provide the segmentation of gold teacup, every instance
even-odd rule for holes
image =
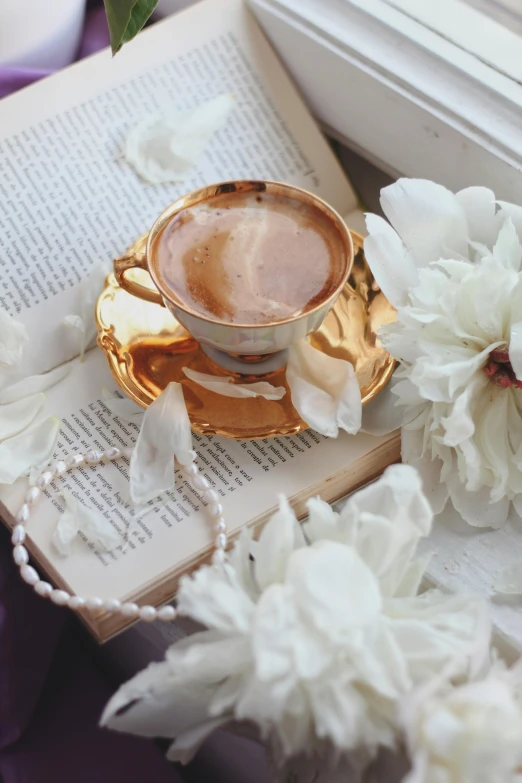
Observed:
[[[283,183],[267,181],[235,181],[211,185],[188,194],[171,204],[157,219],[150,230],[144,252],[127,254],[115,260],[114,269],[118,284],[131,294],[166,307],[201,345],[203,349],[211,358],[227,368],[244,372],[247,362],[249,372],[256,373],[255,364],[262,363],[261,373],[267,371],[265,361],[271,357],[270,370],[285,364],[281,353],[297,340],[318,329],[344,287],[353,265],[354,251],[351,235],[345,223],[335,210],[315,195],[302,189]],[[326,297],[310,309],[282,320],[259,324],[251,323],[241,324],[228,322],[197,312],[177,296],[158,272],[158,245],[163,232],[182,211],[223,194],[236,194],[254,193],[294,200],[304,205],[310,205],[320,212],[337,235],[340,258],[336,260],[336,272],[335,284]],[[128,271],[137,268],[148,271],[155,288],[148,287],[127,276]]]

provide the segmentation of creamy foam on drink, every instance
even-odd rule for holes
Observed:
[[[343,249],[337,231],[319,209],[289,198],[264,194],[232,194],[221,195],[180,212],[164,230],[157,245],[157,272],[178,300],[197,313],[225,322],[241,324],[260,324],[283,320],[315,307],[335,290],[342,272]]]

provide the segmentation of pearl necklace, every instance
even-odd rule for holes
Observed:
[[[19,568],[22,579],[34,589],[35,593],[59,606],[67,606],[74,611],[85,610],[92,612],[106,611],[120,614],[127,618],[138,619],[148,622],[159,620],[171,623],[179,614],[174,607],[167,605],[158,609],[150,605],[140,606],[132,602],[122,602],[114,598],[84,597],[71,594],[64,590],[53,588],[51,584],[41,579],[36,569],[29,564],[29,553],[24,545],[27,533],[25,527],[30,517],[31,509],[40,499],[44,489],[56,478],[83,464],[94,465],[103,461],[110,462],[123,456],[131,458],[133,448],[120,449],[112,447],[103,452],[93,449],[84,454],[74,454],[65,460],[60,460],[51,468],[44,471],[28,489],[23,503],[15,516],[16,524],[12,531],[13,557],[16,564]],[[206,503],[210,515],[212,519],[216,536],[214,543],[214,562],[223,560],[227,543],[227,528],[218,493],[210,487],[209,481],[200,472],[195,464],[195,452],[192,461],[185,465],[179,465],[182,471]]]

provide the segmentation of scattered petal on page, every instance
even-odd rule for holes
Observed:
[[[93,266],[90,275],[78,286],[77,297],[77,312],[64,317],[63,324],[75,337],[79,355],[83,359],[84,354],[94,343],[97,333],[94,313],[96,302],[103,289],[105,279],[110,270],[105,263],[99,262]]]
[[[300,340],[290,348],[286,376],[290,388],[293,405],[306,423],[320,433],[328,437],[338,437],[339,427],[354,435],[361,427],[362,406],[360,392],[355,372],[350,362],[330,357],[314,348],[305,340]]]
[[[267,382],[258,382],[247,384],[232,383],[234,377],[230,376],[216,376],[196,371],[184,366],[183,371],[188,378],[204,388],[227,397],[242,398],[256,397],[261,396],[268,400],[280,400],[285,394],[287,390],[283,387],[276,387]]]
[[[154,184],[173,181],[181,181],[204,151],[212,136],[223,127],[235,103],[233,95],[229,93],[221,95],[190,110],[150,116],[133,127],[128,134],[124,153],[127,161],[145,181]]]
[[[190,423],[180,383],[171,382],[145,412],[141,428],[130,463],[130,491],[132,502],[139,504],[144,503],[158,496],[161,492],[173,489],[175,484],[174,467],[174,456],[182,465],[192,461],[192,437]]]
[[[45,395],[41,394],[37,394],[17,401],[0,406],[0,441],[22,432],[30,425],[41,409],[45,399]]]
[[[144,414],[144,410],[139,405],[129,398],[122,398],[104,388],[102,388],[102,396],[103,400],[114,416],[127,421],[133,421],[138,423]]]
[[[54,450],[60,424],[60,420],[54,416],[50,416],[22,433],[2,442],[0,446],[0,484],[12,484],[17,478],[28,473],[33,466],[49,460]]]
[[[92,541],[98,541],[106,550],[110,550],[117,546],[121,541],[119,534],[112,526],[110,522],[94,509],[80,502],[68,492],[64,490],[62,494],[65,501],[65,509],[58,521],[52,539],[53,544],[61,555],[66,556],[70,554],[71,544],[80,530]]]
[[[27,377],[15,383],[0,390],[0,404],[10,403],[35,394],[43,392],[50,388],[68,376],[72,368],[72,362],[61,365],[46,373]]]
[[[0,365],[5,365],[9,367],[16,366],[21,360],[24,346],[29,340],[25,326],[6,313],[2,309],[0,312]]]

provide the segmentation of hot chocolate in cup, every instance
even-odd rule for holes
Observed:
[[[318,329],[346,282],[352,268],[354,253],[350,232],[341,217],[317,196],[291,185],[267,181],[237,181],[209,186],[189,194],[170,205],[159,217],[150,230],[145,254],[116,258],[115,271],[119,284],[131,293],[167,307],[178,321],[189,331],[211,358],[228,369],[246,372],[267,372],[284,365],[286,358],[283,352],[295,341]],[[133,267],[147,269],[156,289],[143,286],[125,275]]]

